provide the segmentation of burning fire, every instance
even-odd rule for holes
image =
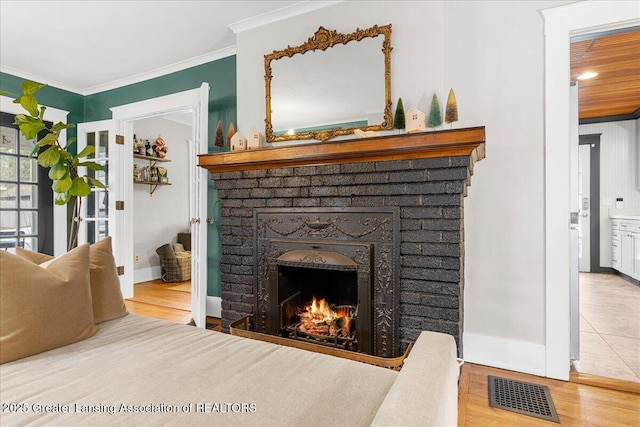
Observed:
[[[340,308],[336,311],[333,310],[324,298],[317,300],[314,296],[311,305],[306,306],[304,310],[299,313],[299,317],[301,322],[301,326],[306,332],[324,335],[335,335],[348,336],[350,332],[350,320],[349,313],[347,308]]]

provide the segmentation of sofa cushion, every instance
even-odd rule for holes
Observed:
[[[99,323],[127,315],[128,314],[121,291],[119,278],[117,272],[115,260],[112,253],[112,240],[110,236],[107,237],[95,243],[90,246],[90,282],[92,299],[94,322]],[[37,264],[53,259],[50,255],[42,254],[17,247],[16,254]]]
[[[89,245],[85,244],[57,258],[47,261],[43,267],[28,260],[5,251],[0,251],[0,340],[0,363],[8,362],[80,341],[92,336],[96,330],[94,323],[89,280]]]

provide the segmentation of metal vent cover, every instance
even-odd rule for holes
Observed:
[[[525,415],[559,423],[559,419],[548,386],[541,385],[509,379],[488,375],[489,401],[489,406],[507,410]]]

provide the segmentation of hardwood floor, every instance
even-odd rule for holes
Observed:
[[[192,320],[191,309],[191,293],[185,291],[185,285],[189,282],[173,283],[166,283],[161,280],[156,280],[152,281],[140,283],[134,285],[134,297],[125,300],[125,304],[130,313],[148,317],[167,320],[175,323],[186,324]],[[216,330],[220,330],[220,319],[207,317],[207,321],[208,329]]]
[[[640,394],[619,391],[581,384],[556,380],[478,365],[465,363],[462,368],[459,385],[459,410],[458,427],[485,426],[551,426],[559,424],[548,421],[492,407],[488,403],[488,374],[548,386],[562,426],[640,426]]]
[[[488,403],[488,392],[487,375],[493,375],[548,386],[562,426],[633,426],[640,427],[640,394],[613,390],[596,386],[549,379],[480,365],[465,363],[462,368],[459,384],[459,398],[458,427],[513,426],[551,426],[559,424],[500,409],[490,407]],[[176,284],[168,284],[161,281],[154,281],[135,285],[135,297],[125,302],[130,313],[162,319],[178,323],[187,323],[191,320],[190,303],[190,293],[170,289]],[[220,320],[207,318],[207,322]]]

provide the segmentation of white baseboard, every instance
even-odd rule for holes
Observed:
[[[154,266],[152,267],[138,269],[134,269],[133,278],[133,284],[154,280],[161,278],[161,266]]]
[[[545,376],[545,370],[546,353],[544,345],[477,334],[464,332],[463,335],[463,346],[464,360],[468,362],[536,375],[541,376]]]
[[[206,312],[207,316],[221,318],[221,297],[215,297],[207,296],[206,305]]]

